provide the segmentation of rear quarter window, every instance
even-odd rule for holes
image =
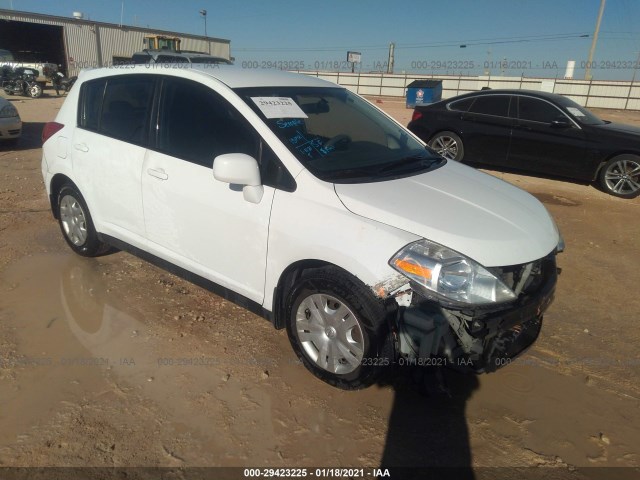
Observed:
[[[468,113],[475,113],[487,115],[507,117],[509,112],[510,99],[510,95],[489,95],[485,96],[480,96],[476,98]]]
[[[100,120],[100,114],[106,83],[105,79],[90,81],[83,83],[81,91],[78,118],[78,125],[82,128],[94,131],[98,131]]]
[[[449,103],[448,106],[449,110],[460,111],[464,112],[468,111],[470,107],[474,100],[474,98],[467,98],[465,99],[459,100]]]
[[[79,126],[120,140],[135,144],[146,145],[150,113],[157,79],[151,75],[125,75],[85,82],[82,87],[79,111]]]

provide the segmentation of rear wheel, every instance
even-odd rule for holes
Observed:
[[[320,379],[336,387],[348,390],[362,388],[374,383],[380,376],[384,367],[390,365],[392,348],[389,340],[385,309],[381,301],[375,298],[369,289],[347,273],[335,267],[307,270],[289,296],[287,304],[287,330],[292,347],[307,369]]]
[[[442,156],[449,160],[462,161],[464,156],[464,149],[462,140],[456,133],[449,131],[442,131],[433,136],[429,142],[429,146]]]
[[[62,187],[58,195],[58,216],[60,228],[67,243],[73,251],[82,256],[91,257],[102,255],[109,250],[109,246],[101,242],[98,238],[88,209],[85,200],[74,185],[68,184]]]
[[[640,156],[629,154],[623,154],[615,157],[608,161],[601,170],[599,176],[599,181],[604,191],[612,195],[624,198],[634,198],[640,195]]]

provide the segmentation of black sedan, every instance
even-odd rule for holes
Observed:
[[[408,128],[443,156],[451,160],[470,162],[502,168],[526,171],[599,183],[606,192],[619,197],[634,198],[640,194],[640,128],[623,124],[617,124],[602,120],[570,99],[556,94],[523,90],[484,90],[455,97],[429,105],[416,107]]]

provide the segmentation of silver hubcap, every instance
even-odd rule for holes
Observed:
[[[608,169],[605,175],[605,181],[608,188],[612,191],[618,194],[629,194],[637,192],[640,188],[640,163],[632,160],[619,160],[611,165]]]
[[[60,202],[60,217],[63,228],[67,237],[74,245],[79,246],[83,245],[87,238],[86,220],[84,212],[78,201],[73,197],[69,195],[65,195]]]
[[[305,298],[298,307],[296,314],[296,332],[299,340],[308,357],[321,368],[332,373],[345,374],[352,372],[360,366],[364,351],[364,344],[362,330],[353,312],[339,300],[334,297],[323,294],[314,294]]]
[[[431,146],[434,149],[442,156],[450,160],[455,160],[458,152],[458,144],[454,138],[447,136],[439,136],[432,141]]]

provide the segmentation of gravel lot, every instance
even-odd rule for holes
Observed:
[[[562,230],[568,248],[558,259],[562,269],[555,302],[547,313],[541,337],[526,355],[508,367],[490,375],[451,378],[452,399],[428,399],[414,392],[400,374],[394,381],[357,392],[338,391],[313,378],[295,359],[284,331],[275,331],[266,321],[130,255],[119,253],[97,259],[81,259],[69,251],[50,213],[40,170],[40,133],[44,123],[53,119],[63,100],[48,95],[36,100],[10,96],[25,122],[23,139],[15,151],[0,146],[0,466],[267,466],[284,467],[473,466],[476,477],[524,478],[541,472],[561,479],[598,472],[583,467],[640,467],[640,366],[638,317],[640,298],[634,287],[640,284],[640,198],[625,201],[607,195],[590,185],[496,172],[487,172],[529,191],[546,205]],[[405,125],[412,114],[399,99],[371,99]],[[640,112],[600,110],[602,118],[640,125]],[[617,478],[638,478],[638,471],[619,469]],[[493,470],[497,467],[554,467],[549,469]]]

